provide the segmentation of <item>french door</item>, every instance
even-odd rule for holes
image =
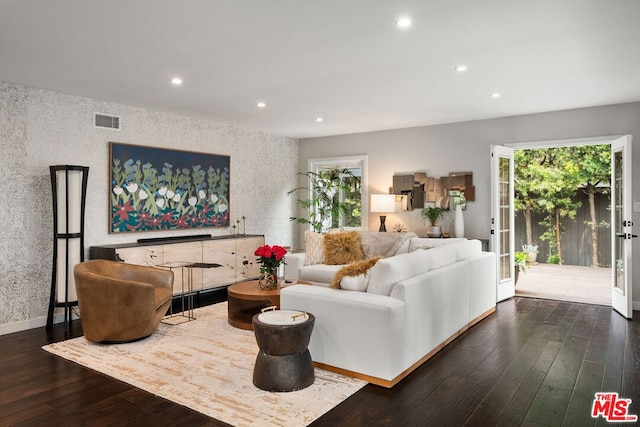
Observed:
[[[632,197],[631,184],[632,180],[631,169],[631,135],[626,135],[611,142],[611,201],[612,205],[611,214],[612,246],[612,307],[626,318],[632,318],[632,238],[636,237],[632,230]]]
[[[492,252],[496,253],[497,263],[497,302],[513,297],[515,293],[515,281],[514,276],[515,270],[514,257],[514,228],[515,224],[514,211],[514,150],[503,146],[491,145],[491,152],[491,236],[490,243]]]

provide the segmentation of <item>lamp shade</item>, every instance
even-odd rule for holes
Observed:
[[[393,194],[371,194],[371,200],[370,211],[373,212],[386,213],[395,212],[396,202],[396,196]]]

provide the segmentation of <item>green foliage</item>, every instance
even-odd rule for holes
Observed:
[[[310,171],[305,173],[298,173],[308,178],[308,186],[301,186],[289,191],[289,195],[302,191],[311,197],[297,199],[298,205],[304,210],[308,212],[308,217],[290,217],[290,220],[302,224],[309,224],[317,232],[323,232],[330,228],[337,228],[341,226],[361,226],[361,215],[362,205],[360,189],[361,182],[360,178],[355,176],[351,170],[346,168],[335,168],[321,171],[318,173]],[[341,224],[341,218],[346,218],[345,224]]]
[[[560,260],[559,256],[556,254],[550,254],[547,259],[547,263],[552,264],[559,264],[559,260]]]
[[[518,251],[514,253],[514,263],[516,267],[517,268],[524,273],[530,266],[529,254],[526,252],[522,251]]]
[[[426,222],[427,220],[431,226],[435,226],[440,219],[444,216],[447,211],[447,209],[440,207],[425,207],[420,212],[421,219]]]
[[[562,254],[560,237],[565,228],[566,221],[575,219],[577,210],[582,204],[575,199],[580,188],[587,194],[608,191],[610,172],[610,147],[606,145],[591,146],[534,149],[536,150],[515,151],[515,174],[514,178],[515,210],[524,212],[526,218],[532,212],[541,212],[546,214],[545,219],[539,223],[547,229],[539,238],[549,242],[550,251],[557,263],[562,263]],[[588,223],[594,229],[604,223],[593,217]],[[527,238],[531,235],[527,228]]]

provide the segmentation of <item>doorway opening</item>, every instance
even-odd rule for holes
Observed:
[[[524,149],[557,147],[561,146],[576,147],[602,144],[609,145],[611,150],[610,205],[611,283],[611,307],[625,318],[631,318],[633,314],[632,278],[633,274],[632,254],[633,250],[632,239],[638,236],[633,234],[632,207],[632,192],[631,135],[624,135],[574,140],[513,144],[501,146],[495,145],[490,146],[491,164],[491,250],[496,253],[496,300],[500,301],[515,296],[515,257],[517,253],[515,248],[514,171],[515,150]],[[554,210],[553,221],[562,214]]]
[[[519,296],[543,298],[611,306],[611,184],[611,144],[591,145],[587,144],[524,149],[514,150],[514,168],[515,254],[516,270],[515,294]]]

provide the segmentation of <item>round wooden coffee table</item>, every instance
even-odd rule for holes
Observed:
[[[228,323],[233,326],[242,329],[249,330],[253,330],[252,321],[252,317],[266,307],[273,306],[280,308],[280,288],[265,291],[260,288],[258,280],[253,280],[238,283],[231,285],[227,288],[228,298]],[[311,285],[311,282],[300,281],[296,281],[295,284],[304,284]]]

